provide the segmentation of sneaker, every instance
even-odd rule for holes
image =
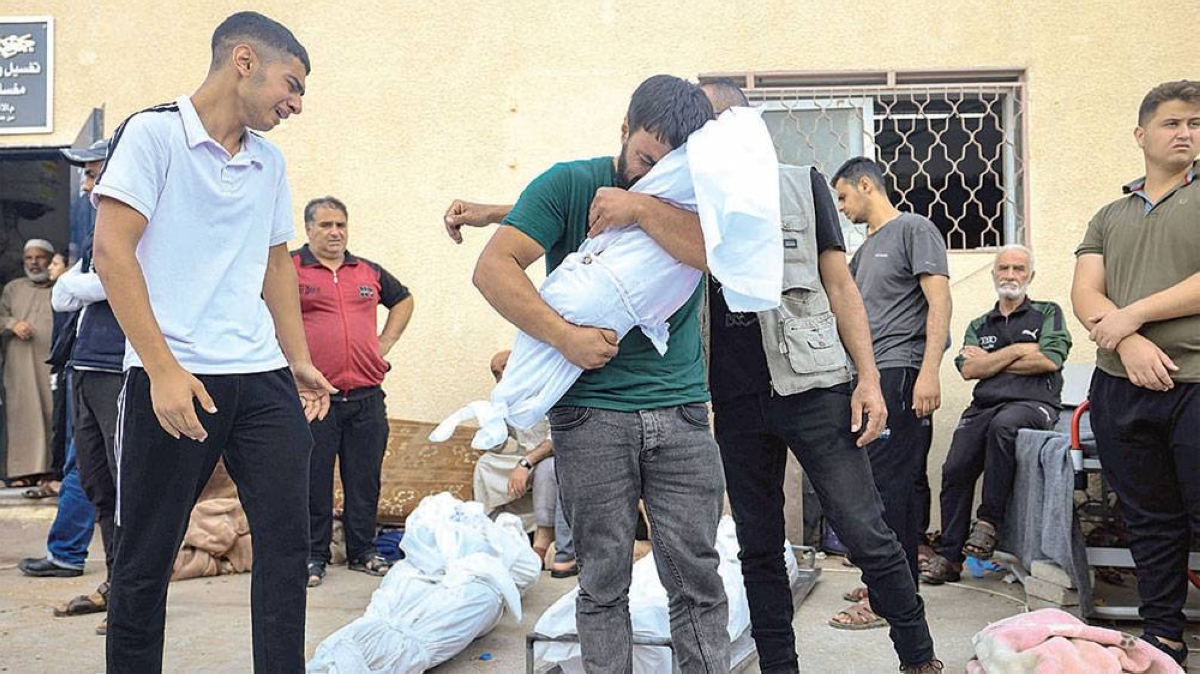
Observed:
[[[102,636],[106,636],[107,632],[107,625],[108,621],[107,617],[100,623],[99,623],[95,629],[95,634]]]
[[[36,577],[77,577],[83,575],[83,568],[65,565],[49,557],[42,558],[27,558],[20,561],[17,566],[25,575]]]

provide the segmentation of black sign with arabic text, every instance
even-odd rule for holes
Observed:
[[[0,17],[0,134],[33,133],[52,133],[53,53],[53,21],[52,17],[20,18]]]

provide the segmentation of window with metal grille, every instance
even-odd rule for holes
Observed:
[[[701,83],[726,78],[740,85],[754,105],[761,106],[782,163],[815,166],[828,177],[848,158],[863,155],[874,157],[884,169],[889,194],[898,208],[929,217],[941,230],[951,250],[969,250],[1023,242],[1027,204],[1024,147],[1024,80],[1022,72],[1007,70],[981,70],[957,72],[762,73],[718,73],[701,75]],[[856,226],[843,219],[843,229],[851,251],[865,239],[865,225]]]

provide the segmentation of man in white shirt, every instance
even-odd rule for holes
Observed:
[[[98,209],[95,261],[111,305],[128,340],[117,444],[119,534],[110,596],[107,662],[109,672],[153,673],[161,671],[167,583],[194,502],[220,457],[238,486],[253,536],[254,560],[251,597],[255,671],[302,671],[308,542],[307,509],[308,464],[312,441],[306,418],[324,417],[332,388],[311,363],[300,315],[296,275],[286,245],[294,235],[291,196],[281,152],[258,134],[301,112],[305,78],[310,70],[308,54],[287,28],[255,12],[241,12],[228,17],[212,35],[212,67],[194,95],[132,115],[114,134],[107,163],[92,194]]]

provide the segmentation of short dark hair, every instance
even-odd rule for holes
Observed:
[[[714,117],[713,106],[699,86],[682,79],[668,75],[654,75],[638,86],[631,98],[627,114],[628,129],[631,133],[639,129],[647,131],[672,148],[676,148],[686,142],[688,136]]]
[[[340,200],[332,196],[326,196],[313,199],[307,203],[304,209],[304,220],[306,225],[314,223],[315,221],[316,210],[320,208],[327,208],[339,210],[348,220],[348,210],[345,204]]]
[[[703,83],[700,87],[707,93],[714,108],[714,113],[718,115],[731,107],[749,107],[749,102],[740,86],[732,80],[725,78],[715,80]]]
[[[239,43],[253,43],[278,52],[289,54],[299,59],[305,68],[306,74],[311,72],[311,63],[307,52],[289,29],[276,21],[256,12],[250,11],[242,11],[234,14],[225,19],[214,31],[211,42],[212,58],[210,70],[216,70],[232,48]]]
[[[1138,125],[1143,126],[1151,119],[1161,104],[1175,100],[1179,100],[1194,104],[1200,104],[1200,81],[1180,80],[1162,83],[1152,89],[1143,99],[1138,112]]]
[[[877,163],[869,157],[859,156],[847,160],[837,171],[830,180],[830,185],[834,188],[839,180],[845,180],[848,184],[856,185],[862,177],[866,177],[881,189],[886,189],[883,171]]]

